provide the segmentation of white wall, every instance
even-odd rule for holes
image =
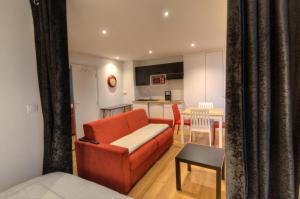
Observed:
[[[0,25],[1,29],[0,34],[0,66],[1,70],[0,77],[0,90],[1,94],[0,103],[0,191],[21,182],[42,174],[43,153],[43,121],[41,111],[36,65],[33,24],[29,1],[11,0],[8,1],[2,1],[0,8]],[[38,112],[35,112],[27,114],[26,109],[26,104],[31,104],[38,105]]]
[[[134,79],[133,72],[133,62],[126,62],[118,61],[100,57],[98,57],[81,53],[71,52],[70,55],[70,64],[78,64],[82,66],[88,66],[97,68],[98,85],[99,105],[98,103],[99,108],[103,107],[112,106],[125,103],[131,103],[134,99],[134,89],[133,82],[134,84],[133,77]],[[110,88],[107,83],[107,79],[109,75],[115,75],[117,79],[117,86],[114,88]],[[127,95],[124,95],[124,91],[127,91]],[[101,119],[102,115],[100,112],[99,116]],[[114,112],[118,114],[118,111]]]
[[[122,64],[123,63],[114,61],[102,59],[101,62],[99,59],[98,68],[98,82],[99,88],[98,86],[99,92],[98,90],[99,98],[99,107],[103,107],[116,105],[124,103],[123,102],[123,71]],[[107,83],[107,79],[110,75],[114,75],[116,77],[117,81],[117,86],[113,88],[109,87]]]
[[[123,98],[123,102],[127,104],[128,102],[130,105],[135,98],[135,85],[134,68],[134,63],[131,61],[125,61],[123,65],[123,94],[124,94]]]
[[[224,53],[221,48],[220,50],[206,51],[192,54],[184,55],[184,99],[187,106],[193,107],[197,107],[200,101],[208,101],[213,102],[215,107],[225,108],[225,74]]]

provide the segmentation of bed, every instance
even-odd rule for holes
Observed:
[[[121,194],[103,186],[97,184],[72,175],[60,172],[53,173],[34,178],[28,181],[15,186],[1,193],[0,194],[0,199],[132,199],[129,197]]]

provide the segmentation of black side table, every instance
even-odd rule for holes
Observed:
[[[216,197],[217,199],[221,199],[221,183],[222,177],[224,180],[224,166],[225,150],[222,148],[217,148],[200,145],[194,144],[186,144],[184,147],[175,158],[176,172],[176,186],[177,190],[181,190],[181,181],[180,162],[187,163],[188,165],[188,171],[191,171],[191,165],[194,165],[216,170]]]

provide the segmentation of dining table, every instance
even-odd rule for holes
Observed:
[[[212,108],[207,110],[209,110],[209,116],[211,120],[218,121],[219,125],[219,148],[223,148],[223,140],[222,142],[223,136],[223,125],[224,109],[222,108]],[[185,119],[189,119],[191,115],[191,110],[194,109],[198,109],[200,108],[196,108],[190,107],[191,108],[187,108],[181,112],[181,143],[183,144],[185,143],[184,138],[184,121]]]

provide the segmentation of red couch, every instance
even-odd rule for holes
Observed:
[[[85,136],[91,139],[95,139],[101,143],[97,145],[85,142],[76,141],[76,152],[78,175],[83,178],[106,186],[122,193],[127,194],[132,187],[164,153],[173,143],[173,120],[152,119],[148,119],[146,113],[143,109],[140,109],[129,112],[101,120],[99,120],[84,124],[84,130]],[[150,123],[166,123],[170,126],[166,130],[152,139],[130,154],[129,153],[127,148],[111,145],[110,143]]]

